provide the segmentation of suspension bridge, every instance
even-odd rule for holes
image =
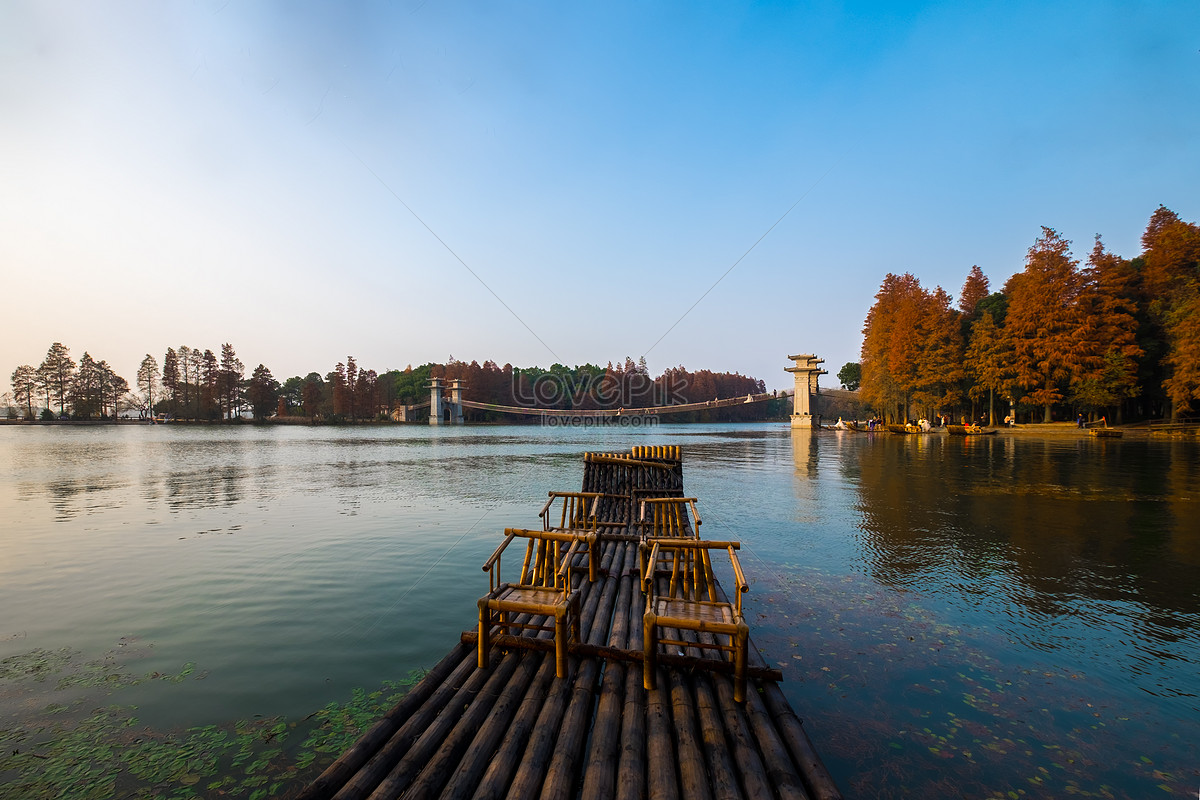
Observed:
[[[401,407],[392,416],[398,421],[416,421],[420,412],[429,409],[428,421],[430,425],[465,424],[463,409],[469,409],[515,416],[551,418],[584,418],[588,419],[645,418],[718,409],[760,403],[789,396],[787,392],[764,392],[703,401],[654,406],[607,408],[549,408],[486,403],[464,399],[463,393],[466,388],[462,379],[430,378],[430,401]],[[792,394],[793,406],[792,423],[794,427],[812,427],[811,397],[819,391],[817,383],[819,376],[828,373],[819,367],[823,360],[807,354],[788,356],[796,365],[785,369],[795,376],[795,388]]]

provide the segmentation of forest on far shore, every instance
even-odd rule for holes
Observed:
[[[947,292],[940,287],[929,292],[912,273],[886,275],[866,319],[861,356],[861,397],[866,406],[890,421],[947,414],[953,419],[983,409],[993,423],[1012,408],[1022,421],[1037,422],[1103,416],[1110,422],[1176,417],[1200,411],[1200,226],[1182,220],[1162,205],[1152,215],[1142,237],[1142,254],[1129,260],[1108,251],[1098,234],[1084,267],[1070,252],[1070,242],[1048,227],[1029,249],[1023,271],[1014,274],[999,292],[990,292],[989,281],[977,265],[968,274],[955,309]]]
[[[584,410],[634,408],[692,403],[765,392],[764,381],[734,373],[671,368],[652,378],[644,360],[570,367],[556,364],[547,369],[455,360],[381,372],[361,367],[352,355],[324,375],[316,371],[278,381],[263,363],[248,375],[232,344],[222,344],[220,351],[184,346],[167,348],[161,363],[150,353],[142,360],[133,385],[86,351],[76,364],[65,345],[55,341],[39,366],[19,365],[11,375],[13,390],[5,399],[8,418],[89,420],[157,416],[175,420],[218,421],[285,419],[336,422],[391,420],[399,417],[398,409],[430,400],[430,378],[463,379],[464,399],[490,404],[539,409]],[[787,404],[782,398],[773,402],[668,415],[669,421],[687,422],[748,421],[786,415]],[[463,414],[469,422],[514,421],[519,417],[467,408]]]

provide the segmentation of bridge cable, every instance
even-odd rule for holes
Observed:
[[[536,340],[559,362],[563,361],[549,346],[447,243],[349,146],[342,142],[343,146],[424,228],[507,310]]]
[[[758,244],[770,234],[813,189],[839,164],[842,159],[838,159],[800,195],[800,196],[720,277],[719,277],[643,354],[643,357],[654,349],[714,288],[756,248]]]

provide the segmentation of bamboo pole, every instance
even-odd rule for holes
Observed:
[[[738,800],[744,796],[754,798],[768,796],[764,794],[743,794],[740,789],[735,762],[728,745],[727,734],[712,685],[713,680],[722,680],[696,674],[693,678],[693,690],[704,748],[705,760],[709,767],[715,800]],[[769,789],[764,785],[762,789]]]
[[[785,698],[781,689],[775,683],[764,684],[763,699],[790,752],[801,769],[801,773],[809,792],[817,800],[843,800],[841,794],[807,734],[800,719]]]
[[[625,669],[625,680],[624,704],[620,737],[621,748],[618,760],[617,778],[615,800],[643,800],[646,796],[646,720],[645,697],[641,669]]]
[[[690,800],[712,800],[711,785],[697,734],[694,703],[683,673],[677,670],[670,670],[670,688],[681,796]]]
[[[474,800],[500,800],[510,795],[508,791],[509,783],[519,764],[518,758],[525,748],[555,675],[554,661],[542,654],[535,654],[533,658],[541,660],[534,681],[518,707],[516,716],[504,734],[502,743],[494,755],[470,797]],[[452,798],[467,796],[460,793],[460,789],[452,783],[443,797]],[[463,780],[464,789],[470,791],[469,781]]]
[[[679,800],[679,790],[675,767],[676,758],[670,732],[671,724],[669,709],[669,700],[665,670],[660,667],[656,688],[645,692],[647,701],[646,705],[647,751],[646,766],[648,795],[650,800]]]
[[[588,723],[592,713],[600,663],[597,659],[586,659],[581,662],[571,688],[569,702],[557,735],[553,741],[554,746],[540,792],[540,800],[565,800],[575,796],[576,767],[588,733]]]
[[[427,727],[477,673],[476,660],[473,653],[461,661],[459,665],[436,690],[401,726],[377,753],[346,782],[334,796],[335,800],[360,800],[370,794],[389,772],[398,759],[404,755]]]
[[[572,683],[563,679],[556,679],[541,708],[506,795],[510,800],[523,800],[535,797],[538,793],[553,750],[554,738],[557,734],[570,692]],[[577,667],[578,659],[570,658],[573,669]]]
[[[799,767],[802,778],[809,793],[819,800],[841,800],[842,796],[803,726],[802,722],[790,705],[777,684],[781,679],[763,682],[763,697],[770,714],[795,762]],[[748,645],[748,676],[753,677],[753,670],[766,664],[765,658],[751,641]],[[718,591],[722,600],[728,602],[723,590],[718,585]]]
[[[565,800],[573,795],[579,755],[585,743],[592,714],[601,661],[594,658],[583,660],[576,677],[569,706],[563,720],[550,765],[543,783],[541,796],[542,800]],[[613,563],[623,565],[630,546],[623,543],[610,545],[605,551],[606,579],[590,618],[588,643],[602,643],[608,635],[610,620],[620,581],[611,569]]]
[[[733,700],[733,687],[730,679],[722,676],[710,679],[716,693],[717,703],[728,739],[733,744],[733,754],[745,796],[751,798],[772,796],[771,783],[756,742],[745,715],[744,705]]]
[[[446,654],[389,712],[297,796],[297,800],[327,800],[355,774],[394,734],[408,717],[432,695],[455,669],[461,667],[470,650],[461,644]]]
[[[793,760],[790,753],[772,724],[761,697],[757,691],[750,691],[744,703],[746,717],[759,748],[770,780],[781,800],[810,800],[800,776],[798,766]]]
[[[616,800],[643,800],[646,796],[646,754],[647,750],[646,727],[646,706],[641,669],[627,669],[625,679],[625,697],[620,740],[622,745],[618,763]],[[631,651],[641,652],[642,630],[641,620],[645,602],[639,575],[631,573],[630,601],[626,613],[624,646]]]
[[[532,711],[537,710],[536,718],[505,794],[509,798],[533,798],[540,789],[554,749],[554,738],[558,731],[566,708],[573,682],[569,678],[554,680],[548,694],[543,693],[536,696],[528,695],[518,715],[532,716]],[[505,768],[501,767],[493,771],[490,767],[486,776],[488,793],[503,789]],[[594,609],[593,596],[598,603],[598,592],[593,591],[594,585],[589,583],[581,587],[587,596],[583,599],[585,609]],[[571,657],[571,670],[578,671],[580,659]],[[605,550],[607,559],[611,559],[612,545]]]
[[[621,728],[624,699],[625,667],[617,662],[606,662],[598,707],[592,726],[592,745],[583,776],[582,800],[609,800],[615,793],[615,769],[617,765],[617,750]],[[618,575],[617,599],[612,612],[613,623],[609,638],[609,646],[620,647],[626,643],[628,636],[628,610],[631,599],[633,578],[629,571],[635,562],[636,547],[626,546]]]
[[[452,729],[489,679],[511,659],[505,658],[493,669],[475,669],[440,712],[431,719],[413,716],[406,727],[414,727],[415,741],[403,751],[395,752],[387,765],[390,769],[369,796],[374,800],[395,798],[416,776],[420,769]],[[334,800],[349,800],[340,793]]]
[[[425,764],[414,782],[403,794],[404,800],[431,800],[439,795],[450,779],[463,775],[468,779],[482,773],[526,689],[533,678],[538,660],[535,655],[507,654],[505,661],[487,683],[450,734],[440,745],[435,755]]]

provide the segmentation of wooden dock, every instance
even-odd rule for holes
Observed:
[[[682,463],[678,448],[636,448],[626,454],[586,454],[583,491],[601,493],[598,544],[591,554],[579,553],[572,575],[580,606],[578,641],[569,646],[567,677],[557,678],[553,633],[521,636],[493,633],[488,668],[478,667],[477,630],[464,632],[459,643],[382,719],[299,795],[302,800],[432,798],[659,799],[759,798],[832,800],[841,796],[778,685],[781,673],[768,667],[751,642],[746,701],[734,702],[733,661],[701,657],[699,649],[672,647],[658,655],[657,687],[644,689],[642,654],[644,598],[639,572],[638,497],[682,496]],[[685,641],[701,642],[709,634],[680,632]],[[600,559],[591,582],[583,560]],[[473,575],[469,579],[483,595],[487,582]]]

